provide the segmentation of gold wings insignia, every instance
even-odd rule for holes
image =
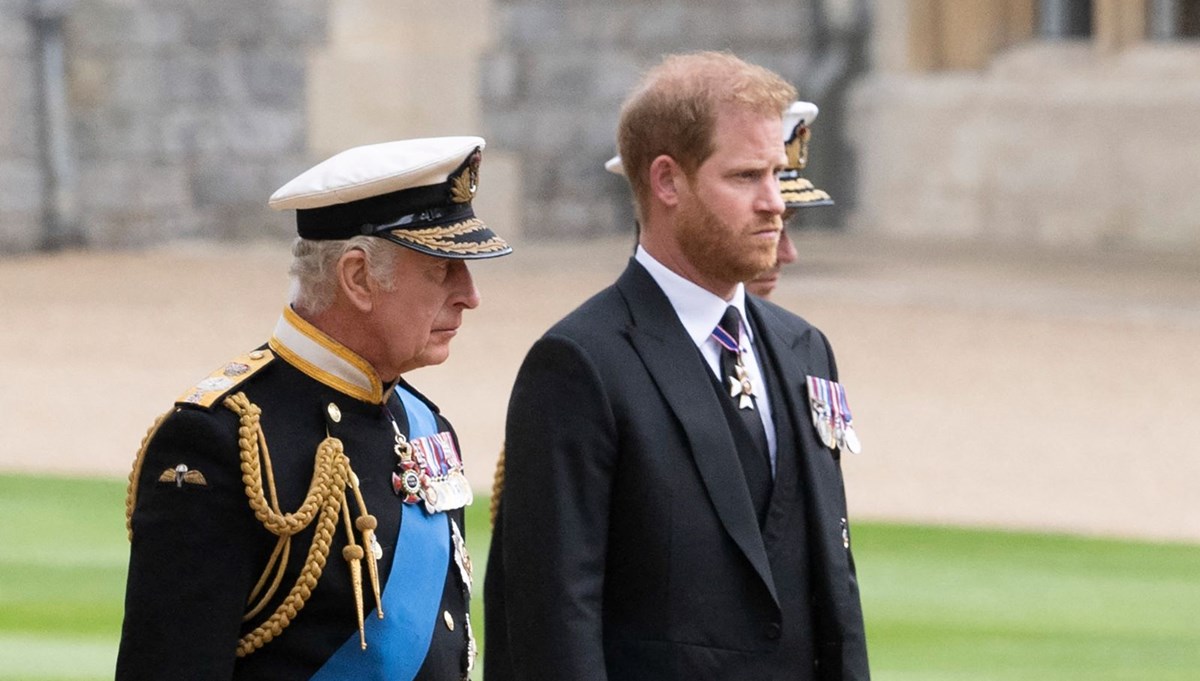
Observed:
[[[180,464],[175,467],[166,469],[158,476],[158,481],[162,483],[173,483],[178,487],[182,487],[184,483],[199,486],[207,486],[207,481],[204,475],[198,470],[191,470],[184,464]]]
[[[186,483],[201,486],[207,486],[207,481],[203,474],[197,470],[190,470],[183,474],[183,481]]]

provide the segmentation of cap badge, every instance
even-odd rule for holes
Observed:
[[[451,179],[451,198],[454,203],[468,203],[473,200],[478,188],[481,152],[477,149]]]
[[[809,138],[811,134],[807,126],[801,123],[794,130],[792,135],[785,144],[785,149],[787,154],[789,167],[796,169],[805,169],[807,163]]]

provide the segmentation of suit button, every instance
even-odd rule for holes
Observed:
[[[781,634],[781,628],[779,623],[771,622],[766,625],[765,632],[766,637],[771,640],[778,640]]]

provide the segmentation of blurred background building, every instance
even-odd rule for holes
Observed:
[[[862,178],[855,191],[861,207],[855,226],[902,237],[928,237],[1057,246],[1164,250],[1200,248],[1200,196],[1195,181],[1200,167],[1200,3],[1195,0],[906,0],[874,3],[871,70],[857,85],[849,112]]]
[[[594,2],[549,0],[0,0],[0,253],[79,245],[120,249],[196,236],[236,239],[288,236],[288,220],[265,209],[265,198],[296,171],[347,146],[410,136],[480,132],[490,140],[481,207],[503,232],[535,238],[579,238],[632,231],[627,188],[601,166],[614,151],[614,128],[621,100],[642,70],[668,51],[726,48],[778,71],[821,107],[812,145],[811,178],[839,201],[835,208],[802,216],[812,226],[915,239],[1139,250],[1200,249],[1200,0],[687,0]]]

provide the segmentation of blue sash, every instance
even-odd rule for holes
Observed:
[[[380,620],[374,608],[365,617],[365,631],[368,648],[362,651],[357,631],[331,656],[312,679],[318,681],[338,681],[345,679],[372,681],[411,681],[419,671],[428,651],[438,617],[450,556],[448,517],[443,513],[429,515],[422,504],[403,504],[401,524],[393,555],[393,563],[381,598],[386,619]],[[434,435],[438,432],[437,422],[431,410],[419,399],[397,385],[396,392],[404,404],[409,424],[409,440]]]

